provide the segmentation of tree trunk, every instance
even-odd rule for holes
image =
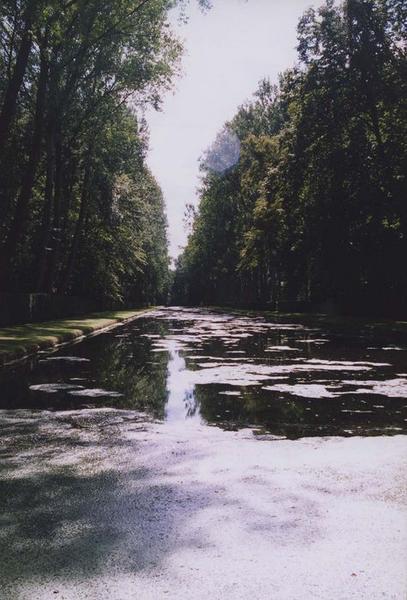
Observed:
[[[41,152],[44,124],[44,119],[45,101],[48,77],[48,62],[43,54],[42,56],[38,84],[35,115],[34,120],[34,126],[28,163],[25,171],[12,222],[4,245],[2,249],[0,260],[0,284],[5,285],[7,282],[12,260],[15,254],[18,243],[24,230],[28,214],[29,205],[35,180],[37,168],[41,156]]]
[[[17,55],[16,62],[13,73],[5,92],[3,104],[0,114],[0,140],[3,147],[8,137],[9,131],[16,111],[17,99],[22,85],[28,62],[29,57],[33,42],[31,28],[32,28],[34,1],[29,4],[26,12],[20,47]]]
[[[72,276],[76,258],[87,210],[87,206],[89,194],[90,174],[90,157],[88,157],[87,163],[85,169],[81,195],[79,215],[76,224],[70,250],[66,269],[60,285],[57,291],[62,294],[66,293],[70,283]]]
[[[44,291],[44,287],[48,263],[48,254],[50,251],[51,225],[52,209],[52,204],[54,189],[54,172],[55,168],[54,139],[52,128],[49,126],[47,133],[47,148],[46,171],[46,181],[44,197],[44,209],[42,222],[40,248],[39,249],[37,291]]]
[[[62,234],[60,224],[61,197],[62,191],[62,152],[61,133],[58,132],[55,139],[55,181],[53,199],[53,210],[52,235],[52,248],[51,252],[47,254],[48,258],[48,268],[46,272],[45,289],[48,293],[52,293],[53,291],[55,276],[59,261],[61,238]]]

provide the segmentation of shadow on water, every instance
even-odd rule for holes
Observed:
[[[407,343],[376,338],[374,333],[367,331],[332,329],[319,320],[316,326],[286,321],[273,323],[260,318],[198,310],[166,309],[50,354],[43,353],[28,363],[0,372],[0,407],[58,410],[71,410],[104,406],[146,412],[152,417],[170,422],[201,423],[232,429],[252,427],[255,431],[293,438],[319,435],[376,435],[402,433],[407,429]]]

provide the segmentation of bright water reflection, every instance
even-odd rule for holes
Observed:
[[[125,325],[64,348],[55,353],[43,353],[27,364],[3,371],[0,376],[0,407],[60,410],[110,406],[141,411],[152,417],[174,424],[208,424],[230,429],[250,427],[255,431],[293,438],[317,435],[369,435],[402,433],[407,430],[407,345],[401,340],[381,339],[365,330],[346,330],[328,328],[323,322],[283,320],[270,322],[261,317],[249,317],[235,314],[175,308],[156,311]]]
[[[194,385],[190,383],[186,368],[186,362],[177,348],[175,341],[169,345],[167,385],[168,397],[165,407],[165,420],[170,423],[185,421],[187,423],[201,422],[201,418],[198,404],[196,400],[194,389]]]

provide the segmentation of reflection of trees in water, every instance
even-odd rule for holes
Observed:
[[[243,391],[242,397],[232,396],[225,396],[218,393],[222,389],[217,385],[198,385],[195,386],[195,398],[200,410],[201,416],[209,423],[229,422],[236,425],[242,425],[247,423],[250,417],[250,412],[247,406]]]
[[[25,400],[27,396],[27,379],[32,367],[32,361],[28,361],[30,362],[14,365],[8,368],[0,369],[0,409],[11,408],[20,408],[26,406]]]
[[[306,422],[312,421],[312,415],[308,415],[304,402],[292,400],[271,400],[270,396],[260,390],[253,387],[240,389],[241,396],[230,396],[219,394],[219,391],[225,391],[224,389],[214,385],[197,385],[195,389],[195,396],[200,405],[201,416],[209,423],[221,423],[226,426],[239,427],[251,425],[265,428],[271,432],[288,434],[295,430],[301,430]]]
[[[196,386],[196,396],[199,401],[202,417],[210,423],[217,423],[226,427],[237,428],[250,425],[274,434],[295,438],[304,436],[327,435],[372,435],[385,432],[389,434],[398,433],[406,425],[403,421],[405,400],[401,399],[391,399],[372,396],[369,401],[367,395],[361,396],[348,394],[336,399],[325,399],[293,398],[286,394],[271,394],[260,389],[251,388],[241,389],[241,396],[225,396],[218,393],[222,388],[218,386]],[[376,407],[372,401],[379,402],[380,398],[380,404]]]
[[[75,409],[83,405],[108,406],[146,411],[158,418],[163,418],[165,404],[167,400],[166,379],[167,375],[168,353],[152,353],[152,340],[141,336],[144,331],[158,335],[164,335],[169,327],[160,323],[150,324],[146,322],[136,329],[132,326],[117,329],[106,335],[96,336],[78,344],[61,349],[55,356],[74,356],[86,358],[91,362],[46,361],[37,363],[38,359],[15,367],[0,373],[0,406],[14,408],[22,407],[39,408]],[[74,383],[89,388],[98,388],[122,393],[123,397],[103,397],[93,398],[70,395],[67,390],[56,393],[35,392],[28,390],[31,384]]]
[[[151,352],[151,340],[138,336],[116,339],[110,345],[101,345],[96,356],[92,361],[98,386],[123,393],[123,397],[109,401],[119,408],[127,408],[146,411],[158,418],[164,418],[164,409],[168,396],[166,387],[168,352],[156,353]]]

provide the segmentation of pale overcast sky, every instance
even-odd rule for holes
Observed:
[[[197,203],[196,189],[199,184],[198,158],[211,143],[225,122],[233,117],[239,105],[251,97],[262,77],[270,77],[272,81],[277,81],[278,73],[293,65],[296,60],[296,26],[301,15],[310,6],[316,3],[312,0],[213,0],[214,8],[204,15],[195,6],[191,8],[189,21],[186,25],[176,24],[175,29],[184,42],[183,77],[176,82],[175,93],[165,97],[162,113],[149,112],[147,118],[150,128],[150,143],[151,149],[148,162],[164,193],[169,224],[170,255],[176,258],[186,241],[183,220],[185,203]]]

